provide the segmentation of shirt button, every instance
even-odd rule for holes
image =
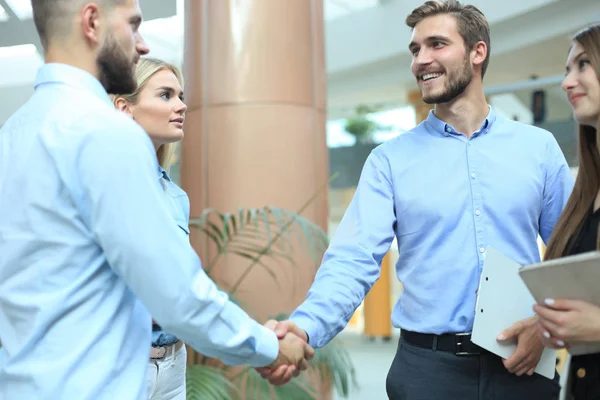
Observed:
[[[485,252],[485,248],[481,247],[479,248],[481,249],[479,249],[481,253],[484,253]]]
[[[480,210],[476,210],[475,214],[478,216],[481,214]]]
[[[476,178],[476,174],[474,173],[472,173],[471,176],[474,180]]]
[[[579,368],[577,371],[577,377],[580,378],[584,378],[586,375],[586,370],[583,368]]]

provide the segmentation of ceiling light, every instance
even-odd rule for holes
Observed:
[[[8,20],[9,18],[9,16],[5,9],[0,5],[0,22],[3,22]]]
[[[32,13],[31,2],[28,0],[5,0],[8,5],[12,10],[17,17],[21,20],[30,19],[32,18]]]

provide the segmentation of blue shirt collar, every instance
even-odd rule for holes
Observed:
[[[162,178],[166,179],[165,180],[170,182],[171,180],[168,174],[164,168],[163,168],[159,165],[158,175],[159,179]]]
[[[452,134],[460,134],[449,124],[441,120],[435,115],[434,110],[431,110],[425,122],[427,125],[435,131],[445,136]],[[482,124],[479,130],[472,135],[488,132],[491,128],[493,124],[496,120],[496,115],[492,107],[488,105],[489,109],[489,112]]]
[[[57,83],[61,83],[72,87],[90,92],[112,107],[113,105],[106,91],[99,81],[92,75],[88,72],[84,70],[70,65],[58,63],[46,63],[38,70],[35,82],[35,88],[44,84]]]

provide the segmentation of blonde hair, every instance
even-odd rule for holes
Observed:
[[[125,94],[111,94],[110,97],[113,102],[120,98],[122,98],[129,103],[134,105],[138,103],[140,94],[144,87],[151,77],[161,70],[169,70],[174,73],[182,87],[184,86],[183,77],[180,70],[176,66],[158,59],[145,57],[140,59],[136,67],[135,74],[135,79],[137,83],[137,88],[133,93]],[[177,143],[168,143],[160,146],[157,152],[158,164],[168,172],[174,160],[176,153]]]

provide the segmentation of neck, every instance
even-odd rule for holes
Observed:
[[[97,79],[99,79],[99,69],[96,62],[96,56],[87,48],[82,47],[79,43],[77,43],[72,40],[66,40],[63,42],[51,44],[45,54],[45,63],[59,63],[69,65],[86,71],[92,75]]]
[[[469,137],[480,128],[489,112],[489,107],[486,101],[481,80],[479,77],[474,77],[463,93],[451,101],[446,103],[436,104],[434,110],[435,115],[441,120],[451,125],[458,132],[463,134],[467,137]]]

